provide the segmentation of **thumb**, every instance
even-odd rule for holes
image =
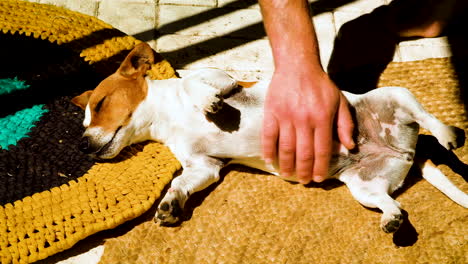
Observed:
[[[354,125],[353,119],[350,111],[348,103],[346,99],[342,93],[341,98],[338,110],[336,119],[338,136],[340,142],[348,149],[352,149],[355,147],[355,143],[353,139]]]

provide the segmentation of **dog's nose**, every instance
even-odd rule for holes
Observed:
[[[89,137],[84,136],[81,140],[81,141],[79,145],[79,150],[83,152],[84,153],[89,154],[91,153],[90,142]]]

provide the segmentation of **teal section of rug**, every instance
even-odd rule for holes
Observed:
[[[11,93],[12,91],[25,89],[29,87],[26,83],[22,81],[17,79],[17,77],[12,78],[14,79],[7,78],[9,79],[0,79],[0,95],[5,94]]]
[[[0,119],[0,147],[4,149],[8,148],[9,145],[16,145],[17,141],[26,136],[34,125],[34,123],[48,110],[43,109],[43,105],[36,105],[30,108],[21,110],[13,114]]]
[[[33,107],[21,110],[15,113],[0,119],[0,148],[6,149],[10,145],[15,145],[18,141],[29,133],[34,124],[48,110],[43,109],[43,105],[35,105]],[[11,79],[0,79],[0,96],[4,94],[8,94],[16,90],[26,89],[30,86],[15,77]]]

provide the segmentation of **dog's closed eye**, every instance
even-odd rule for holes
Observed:
[[[103,97],[97,104],[94,110],[97,114],[100,110],[105,99],[105,97]]]

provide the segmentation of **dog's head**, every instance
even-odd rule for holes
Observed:
[[[140,104],[147,96],[148,87],[144,76],[154,62],[154,54],[152,49],[145,43],[141,43],[134,48],[127,56],[116,72],[105,79],[93,90],[87,91],[80,95],[72,99],[72,103],[85,110],[85,118],[83,124],[86,129],[80,144],[80,149],[84,152],[92,155],[97,158],[108,159],[115,157],[123,148],[133,143],[132,138],[137,128],[132,125],[132,115]]]

